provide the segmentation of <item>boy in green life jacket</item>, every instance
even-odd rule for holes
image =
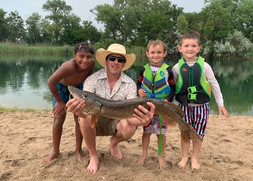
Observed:
[[[173,99],[175,92],[175,85],[172,71],[170,67],[165,63],[164,63],[163,59],[167,54],[166,47],[164,43],[159,40],[154,40],[156,41],[151,41],[148,45],[146,50],[146,54],[150,61],[151,62],[147,64],[141,69],[137,84],[137,89],[139,97],[148,97],[158,99],[164,99],[171,102]],[[148,149],[150,141],[150,137],[152,133],[156,134],[158,139],[160,138],[160,144],[158,158],[159,165],[160,169],[168,168],[164,158],[164,153],[166,142],[166,138],[165,134],[167,131],[168,127],[164,120],[159,115],[155,115],[149,125],[143,127],[142,145],[143,149],[143,153],[142,157],[138,160],[138,165],[144,166],[146,160],[148,156]]]
[[[179,105],[184,112],[185,116],[184,120],[194,128],[198,134],[203,140],[209,114],[209,103],[211,95],[211,89],[219,109],[219,114],[223,113],[226,119],[228,114],[224,106],[222,94],[219,85],[209,64],[205,62],[202,57],[197,55],[201,48],[200,43],[200,36],[198,32],[194,31],[189,32],[184,34],[181,38],[180,45],[177,47],[183,56],[178,62],[172,69],[175,81],[176,81],[176,94],[175,98],[179,103]],[[199,169],[200,165],[198,161],[198,156],[201,148],[202,142],[193,142],[193,150],[191,160],[191,169]],[[179,168],[183,169],[186,167],[188,160],[188,154],[190,142],[186,142],[181,139],[182,157],[181,161],[177,164]]]

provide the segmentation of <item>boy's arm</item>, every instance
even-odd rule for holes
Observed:
[[[205,77],[210,84],[211,86],[212,92],[214,96],[216,102],[218,106],[224,106],[223,101],[223,97],[221,92],[220,87],[218,83],[217,79],[216,79],[212,69],[209,64],[205,62],[204,67],[204,73]]]
[[[69,61],[64,63],[51,75],[51,76],[48,80],[48,86],[52,94],[55,98],[57,102],[63,102],[63,101],[60,96],[58,92],[57,85],[57,83],[61,81],[64,77],[68,76],[73,72],[73,68],[70,62]]]
[[[205,62],[204,67],[204,74],[208,82],[210,82],[210,83],[215,100],[219,110],[219,114],[221,114],[223,113],[226,119],[228,116],[228,114],[226,109],[224,105],[223,97],[221,92],[220,87],[211,67],[208,63]]]
[[[168,82],[171,89],[171,91],[168,97],[169,98],[165,98],[169,101],[172,102],[174,98],[175,94],[175,83],[173,74],[171,68],[167,68],[168,76],[169,74],[168,78]]]
[[[140,72],[137,82],[137,92],[138,96],[142,97],[146,97],[146,92],[142,89],[141,88],[142,82],[144,78],[144,73],[145,69],[143,66],[140,71]]]
[[[137,83],[137,90],[139,90],[141,88],[142,82],[144,78],[143,75],[144,77],[143,73],[144,75],[144,70],[145,70],[143,66],[140,71],[139,78],[138,76]]]

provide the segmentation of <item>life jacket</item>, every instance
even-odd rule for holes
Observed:
[[[200,55],[198,59],[193,66],[188,66],[188,65],[184,60],[183,58],[180,59],[178,63],[179,71],[179,75],[178,79],[176,83],[176,95],[175,97],[177,101],[186,105],[188,103],[192,103],[201,104],[209,102],[211,97],[211,88],[210,84],[206,79],[203,72],[204,60]]]
[[[166,78],[166,69],[170,66],[165,63],[163,63],[163,64],[157,72],[153,75],[153,74],[148,63],[144,67],[145,69],[144,74],[144,78],[142,82],[141,88],[145,90],[146,91],[147,97],[159,99],[164,99],[164,98],[169,96],[171,89]]]

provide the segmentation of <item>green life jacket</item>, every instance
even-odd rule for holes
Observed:
[[[144,74],[144,78],[142,82],[141,88],[145,90],[147,95],[147,97],[159,99],[164,99],[164,98],[169,96],[171,89],[166,79],[166,69],[170,66],[165,63],[163,63],[163,64],[157,72],[153,75],[153,74],[148,63],[144,67],[145,69]]]
[[[203,72],[204,60],[200,55],[198,59],[193,66],[188,66],[188,65],[184,60],[183,58],[180,59],[178,63],[179,71],[179,75],[178,79],[176,83],[176,97],[175,97],[177,101],[186,105],[188,103],[192,103],[201,104],[209,102],[211,97],[211,88],[210,83],[206,80]]]

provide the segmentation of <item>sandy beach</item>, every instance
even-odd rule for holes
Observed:
[[[38,111],[28,112],[15,111],[13,112],[0,112],[0,181],[7,181],[17,180],[22,181],[45,181],[85,180],[94,181],[133,181],[166,181],[170,180],[173,181],[189,180],[200,181],[253,181],[253,117],[247,116],[231,116],[227,120],[223,116],[213,115],[210,116],[202,148],[199,159],[201,165],[201,169],[196,171],[192,171],[188,163],[186,170],[180,170],[176,165],[181,157],[180,136],[178,127],[168,129],[167,136],[166,160],[169,166],[169,169],[161,170],[158,168],[157,157],[157,140],[155,135],[151,135],[151,143],[149,149],[149,157],[144,167],[137,166],[136,162],[142,153],[141,142],[142,129],[138,128],[134,136],[129,141],[119,144],[124,157],[122,160],[117,160],[111,157],[109,151],[109,137],[97,137],[97,147],[100,157],[100,164],[98,173],[94,174],[88,173],[85,169],[89,161],[88,152],[83,142],[83,149],[85,156],[83,161],[78,160],[74,152],[75,148],[74,120],[72,114],[68,113],[64,126],[61,144],[61,153],[59,157],[50,163],[45,165],[42,164],[42,159],[51,152],[52,146],[52,140],[51,133],[53,117],[51,112]]]

